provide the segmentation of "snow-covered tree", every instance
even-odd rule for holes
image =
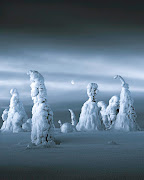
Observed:
[[[104,125],[102,121],[100,120],[100,116],[99,109],[97,105],[96,96],[98,92],[98,85],[95,83],[89,83],[87,87],[87,94],[89,98],[83,105],[80,116],[79,121],[76,127],[77,130],[80,131],[85,131],[96,130],[100,130],[104,129]]]
[[[122,84],[121,85],[122,87],[120,95],[120,107],[119,112],[117,116],[116,123],[115,121],[114,129],[118,130],[131,131],[139,130],[139,128],[136,121],[136,116],[137,118],[136,114],[133,104],[134,101],[133,100],[131,94],[129,90],[129,86],[124,80],[121,76],[118,75],[114,77],[115,79],[119,78]]]
[[[112,96],[112,97],[109,101],[109,105],[107,107],[106,111],[108,119],[109,124],[109,128],[111,128],[114,124],[116,120],[117,115],[119,111],[119,97],[117,96]]]
[[[3,111],[2,117],[3,123],[1,129],[2,130],[4,130],[6,127],[6,121],[8,117],[8,111],[10,110],[6,109]]]
[[[71,115],[71,124],[75,127],[77,124],[77,122],[75,114],[74,114],[73,110],[69,109],[68,109]]]
[[[109,126],[109,124],[106,110],[107,106],[104,101],[99,101],[97,104],[97,105],[100,109],[101,118],[103,122],[103,123],[107,129]]]
[[[74,113],[71,109],[68,109],[71,115],[71,123],[65,122],[67,123],[62,124],[61,120],[58,121],[58,122],[60,125],[60,129],[62,133],[68,133],[76,131],[76,126],[77,122],[76,117]]]
[[[46,88],[44,83],[44,79],[42,75],[39,72],[31,70],[27,73],[30,77],[31,86],[30,84],[31,90],[31,96],[34,104],[32,110],[32,123],[31,140],[33,144],[38,145],[44,145],[53,146],[54,144],[54,130],[53,117],[53,113],[49,105],[48,106],[48,101]]]
[[[6,119],[4,123],[4,125],[3,125],[1,130],[4,131],[11,131],[15,133],[23,131],[22,126],[23,122],[24,124],[28,118],[22,103],[19,98],[19,94],[17,90],[17,89],[13,88],[15,89],[11,89],[10,93],[12,96],[10,102],[10,104],[8,114],[6,109],[3,114],[3,119]],[[7,116],[7,120],[6,118]]]

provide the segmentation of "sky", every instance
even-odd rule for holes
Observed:
[[[144,10],[141,2],[137,1],[103,1],[105,0],[97,1],[84,1],[77,0],[63,1],[37,1],[20,1],[22,2],[14,1],[12,2],[6,1],[0,5],[0,87],[1,91],[0,95],[0,99],[10,99],[9,92],[11,88],[17,88],[23,100],[30,100],[30,85],[29,78],[26,73],[30,69],[39,71],[44,77],[50,103],[55,102],[81,100],[87,97],[86,92],[86,87],[88,83],[93,82],[97,83],[99,88],[99,93],[114,93],[121,91],[120,81],[112,79],[117,74],[123,76],[130,86],[131,91],[142,95],[144,91],[144,50],[144,25],[143,21],[144,17]],[[74,84],[70,84],[73,79]]]

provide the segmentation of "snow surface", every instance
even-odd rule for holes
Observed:
[[[144,145],[143,141],[144,137],[144,132],[142,131],[122,133],[122,132],[101,131],[85,132],[75,132],[67,134],[62,134],[59,129],[56,129],[55,138],[62,143],[54,148],[32,149],[26,148],[30,141],[30,132],[21,132],[18,134],[8,133],[0,134],[0,179],[4,180],[11,179],[9,180],[32,179],[48,179],[52,180],[59,179],[71,179],[75,180],[82,179],[86,180],[89,179],[120,179],[118,180],[126,179],[124,180],[131,179],[144,179]],[[116,146],[114,142],[116,142]]]

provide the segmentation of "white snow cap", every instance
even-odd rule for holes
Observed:
[[[11,131],[16,133],[22,131],[23,131],[22,126],[23,122],[24,124],[28,118],[22,103],[19,98],[19,94],[16,88],[10,90],[10,94],[12,95],[10,102],[10,104],[8,114],[6,109],[4,112],[3,117],[6,116],[7,116],[7,118],[1,129],[3,131]]]
[[[104,125],[102,121],[100,120],[100,116],[99,109],[96,102],[96,96],[98,91],[97,88],[98,90],[98,85],[95,83],[91,83],[89,84],[88,84],[87,88],[87,92],[89,99],[89,100],[85,102],[81,110],[81,112],[78,124],[77,123],[76,129],[79,131],[87,131],[96,130],[100,130],[104,129]]]
[[[97,104],[98,107],[103,109],[104,108],[108,107],[107,106],[105,102],[103,101],[99,101]]]
[[[121,76],[118,75],[114,77],[119,78],[122,83],[122,88],[120,96],[120,109],[118,114],[117,117],[114,127],[117,130],[131,131],[140,130],[140,129],[137,124],[136,121],[136,116],[137,118],[136,114],[133,104],[133,100],[131,94],[129,90],[129,86],[124,80]]]
[[[95,102],[97,93],[98,93],[98,85],[95,83],[89,83],[87,86],[87,94],[90,99]]]
[[[109,105],[116,105],[114,106],[119,105],[119,97],[115,95],[114,96],[113,95],[109,101]]]
[[[46,88],[44,84],[44,80],[43,76],[37,71],[31,70],[27,73],[30,77],[31,87],[31,96],[34,103],[34,105],[32,109],[32,125],[31,140],[33,144],[38,145],[48,145],[48,146],[54,143],[54,134],[53,113],[49,105],[48,106],[47,93]]]
[[[120,75],[116,75],[115,77],[114,75],[114,79],[118,79],[119,78],[122,84],[121,83],[122,87],[129,88],[129,86],[125,81]]]

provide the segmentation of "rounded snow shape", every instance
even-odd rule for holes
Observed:
[[[6,121],[8,117],[8,113],[9,109],[5,109],[3,112],[2,116],[2,120],[5,121]]]
[[[104,101],[99,101],[97,104],[98,107],[101,108],[107,109],[106,108],[107,106]]]
[[[60,128],[62,133],[68,133],[73,132],[73,127],[71,123],[64,123]]]
[[[118,96],[114,96],[109,100],[109,104],[118,105],[119,103],[119,97]]]

